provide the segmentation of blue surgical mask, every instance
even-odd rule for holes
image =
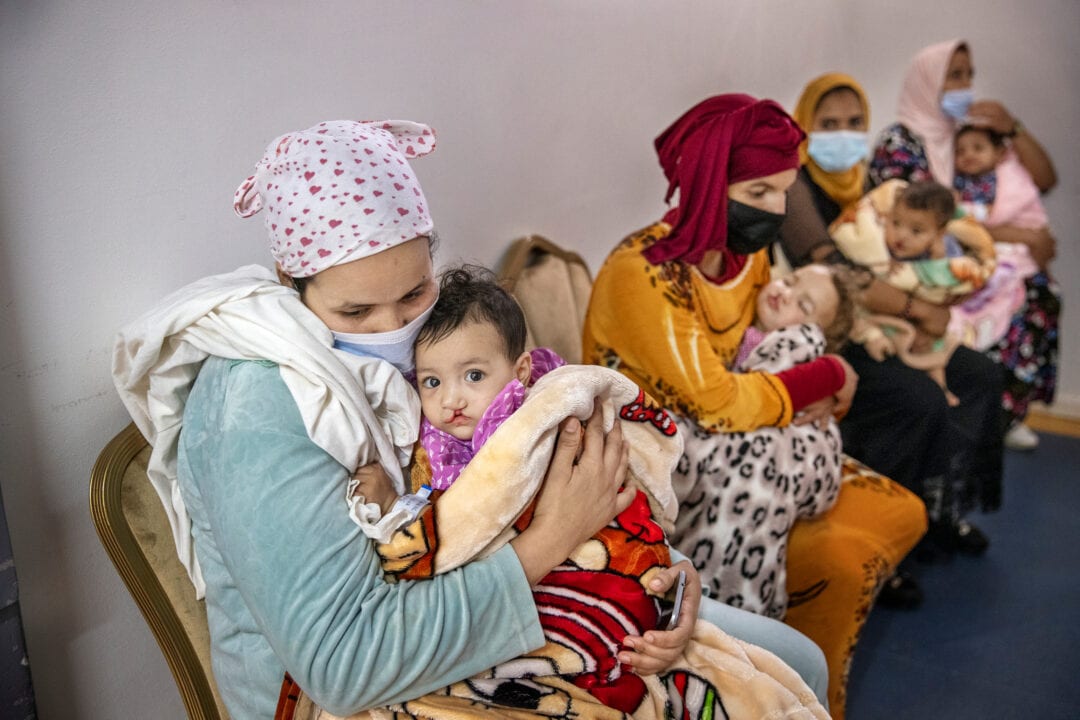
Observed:
[[[862,131],[842,131],[810,132],[807,153],[820,168],[828,172],[842,172],[854,167],[868,156],[869,152],[868,134]]]
[[[404,375],[414,370],[414,345],[419,332],[433,310],[434,304],[430,307],[409,323],[398,330],[381,333],[342,333],[333,331],[334,347],[358,356],[378,358],[391,363]]]
[[[946,116],[958,121],[966,118],[969,109],[974,100],[974,91],[970,88],[946,91],[942,94],[940,105],[942,111]]]

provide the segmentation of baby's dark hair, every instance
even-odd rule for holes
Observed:
[[[826,353],[838,353],[847,343],[854,326],[856,313],[856,304],[855,299],[860,289],[860,284],[857,272],[847,265],[826,265],[830,273],[831,278],[838,295],[838,301],[835,318],[828,326],[822,328],[826,341]]]
[[[460,327],[471,322],[488,323],[496,329],[503,342],[505,355],[512,363],[524,352],[526,340],[526,325],[523,311],[510,294],[500,286],[493,272],[480,266],[467,264],[443,271],[440,280],[440,293],[431,314],[417,336],[416,345],[438,342]]]
[[[955,132],[954,140],[966,134],[973,133],[980,133],[986,136],[994,147],[1002,149],[1005,145],[1005,136],[987,127],[982,127],[968,124],[961,127]]]
[[[894,203],[915,210],[933,212],[937,219],[939,227],[944,227],[954,216],[956,208],[956,202],[952,190],[935,181],[912,182],[897,192]]]

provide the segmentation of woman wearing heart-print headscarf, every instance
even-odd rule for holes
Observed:
[[[126,406],[153,448],[148,471],[170,518],[179,555],[206,606],[216,684],[231,718],[273,718],[285,672],[323,707],[342,714],[423,695],[543,645],[544,638],[529,588],[631,501],[616,495],[626,470],[621,435],[600,433],[601,422],[565,421],[533,521],[524,533],[489,557],[424,583],[386,584],[369,536],[395,526],[407,509],[370,507],[364,531],[351,519],[345,503],[349,477],[357,467],[375,464],[403,494],[402,472],[418,434],[419,402],[402,373],[411,369],[413,342],[437,295],[431,255],[432,219],[408,159],[431,152],[435,138],[430,128],[415,123],[339,121],[280,136],[236,193],[234,208],[244,218],[262,210],[278,274],[256,265],[198,281],[175,293],[121,332],[115,353],[114,379]]]
[[[1006,139],[1012,159],[1020,164],[1040,191],[1045,193],[1056,185],[1056,174],[1050,156],[1027,128],[998,101],[974,100],[971,49],[966,41],[952,40],[925,47],[915,56],[904,79],[898,103],[898,121],[881,133],[869,165],[869,181],[875,186],[893,177],[911,181],[934,179],[950,188],[954,186],[954,141],[957,130],[968,124],[989,129]],[[1059,316],[1061,309],[1061,292],[1048,267],[1056,253],[1055,240],[1049,229],[987,224],[987,229],[996,242],[1026,246],[1039,271],[1025,280],[1025,305],[1016,313],[1004,337],[986,354],[1004,369],[1003,420],[1007,425],[1006,446],[1027,451],[1036,448],[1039,438],[1023,423],[1031,402],[1052,402],[1056,388]],[[980,504],[990,510],[1000,505],[1000,471],[989,468],[977,471],[977,480],[964,490],[966,505]],[[979,457],[995,454],[988,448],[979,452]]]
[[[756,293],[769,281],[770,268],[766,250],[784,217],[787,190],[795,179],[803,133],[777,103],[741,95],[720,95],[697,104],[656,139],[656,149],[669,184],[668,201],[678,192],[678,204],[659,222],[629,236],[614,249],[598,272],[586,317],[583,345],[586,360],[622,371],[675,415],[693,447],[684,457],[674,479],[681,506],[673,542],[701,568],[741,548],[712,546],[708,535],[722,536],[716,509],[723,497],[726,458],[716,457],[718,444],[709,444],[709,436],[814,421],[847,408],[857,380],[848,363],[831,354],[777,374],[760,373],[738,374],[730,370],[744,332],[753,320]],[[825,652],[829,669],[830,711],[841,714],[851,652],[880,581],[889,575],[926,529],[923,504],[909,492],[857,463],[845,462],[845,477],[836,506],[818,519],[795,523],[787,549],[787,622],[813,639]]]

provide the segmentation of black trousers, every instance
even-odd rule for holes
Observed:
[[[967,511],[978,505],[984,511],[994,511],[1001,507],[1004,464],[1004,435],[1011,416],[1003,409],[1002,401],[1007,373],[1006,369],[982,354],[963,346],[957,349],[946,369],[946,383],[960,399],[959,407],[949,408],[950,439],[956,443],[952,457],[953,469],[950,475],[959,494],[960,510]]]
[[[842,353],[859,375],[859,385],[850,411],[840,424],[845,452],[925,498],[924,480],[944,478],[956,490],[956,501],[965,511],[977,502],[987,511],[1000,507],[1003,463],[1004,414],[1000,407],[1004,377],[1002,369],[983,355],[967,348],[957,348],[946,369],[946,381],[949,389],[961,399],[958,407],[949,408],[941,388],[924,372],[909,367],[894,357],[878,363],[859,345],[852,344]]]

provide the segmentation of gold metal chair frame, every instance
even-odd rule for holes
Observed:
[[[133,423],[114,437],[99,455],[90,477],[90,510],[99,537],[115,567],[151,629],[171,670],[189,717],[195,720],[227,720],[227,715],[221,705],[207,667],[200,658],[170,596],[158,578],[160,572],[187,574],[173,554],[176,567],[153,568],[133,530],[129,509],[125,512],[125,480],[133,463],[141,463],[144,472],[136,475],[136,481],[149,482],[145,475],[145,458],[150,446]],[[160,523],[169,528],[160,504],[148,503],[141,510],[161,513]],[[195,603],[193,586],[191,594],[184,602]]]

